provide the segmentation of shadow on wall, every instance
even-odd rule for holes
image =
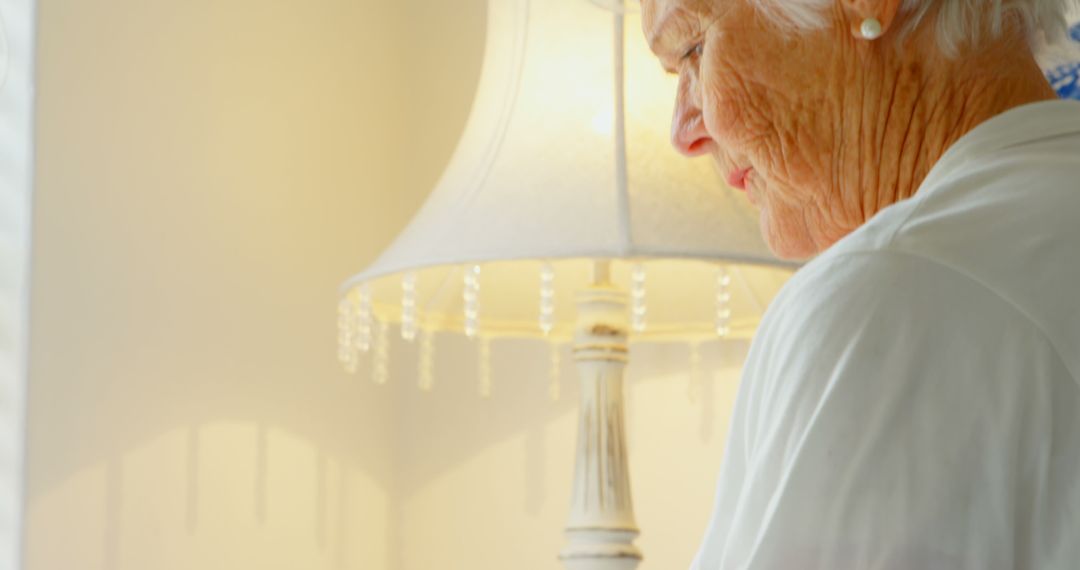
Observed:
[[[32,531],[27,549],[29,568],[131,569],[344,568],[387,568],[390,555],[387,523],[392,513],[389,489],[352,461],[329,455],[295,434],[258,425],[230,422],[215,422],[173,430],[113,458],[87,466],[32,501],[29,524]]]
[[[392,539],[395,491],[392,422],[396,393],[343,375],[332,358],[332,318],[313,313],[309,327],[296,313],[287,319],[299,330],[327,329],[328,335],[290,348],[289,330],[259,339],[281,350],[259,360],[256,350],[240,350],[253,360],[243,363],[217,355],[184,365],[176,356],[133,354],[127,359],[107,354],[95,357],[77,350],[38,365],[32,388],[27,509],[26,569],[35,570],[159,570],[275,568],[334,569],[393,569]],[[264,308],[269,314],[288,315],[294,308]],[[305,373],[294,369],[305,362],[311,369]]]

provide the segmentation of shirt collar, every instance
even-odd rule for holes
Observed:
[[[1012,147],[1064,135],[1080,134],[1080,101],[1068,100],[1052,100],[1026,104],[1006,111],[978,125],[951,145],[930,171],[922,184],[921,188],[934,188],[944,178],[970,160]]]

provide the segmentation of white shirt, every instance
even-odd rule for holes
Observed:
[[[950,147],[912,198],[889,207],[797,272],[768,309],[748,358],[732,422],[712,520],[693,568],[703,570],[931,570],[1080,570],[1080,102],[1052,101],[1019,107],[981,124]]]

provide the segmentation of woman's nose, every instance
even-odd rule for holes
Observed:
[[[690,82],[683,78],[680,82],[672,120],[671,133],[671,140],[674,147],[682,154],[689,157],[698,156],[709,153],[713,150],[714,142],[707,132],[700,107],[695,97],[691,96]]]

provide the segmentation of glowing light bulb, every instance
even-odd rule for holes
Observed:
[[[614,115],[613,110],[609,108],[604,108],[593,116],[590,121],[590,126],[595,133],[605,136],[611,136],[614,126]]]

